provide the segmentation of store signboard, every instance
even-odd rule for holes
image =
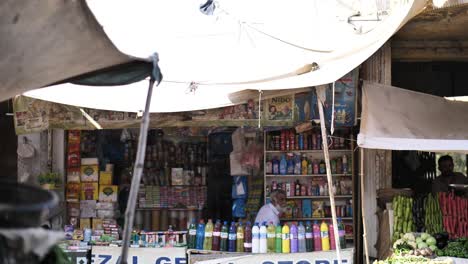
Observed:
[[[143,264],[147,263],[162,264],[187,264],[185,248],[129,248],[128,263],[135,264]],[[120,263],[119,259],[121,254],[122,248],[118,247],[113,247],[93,246],[92,248],[91,263],[96,264],[116,264]]]
[[[319,120],[316,95],[315,90],[311,88],[309,92],[278,96],[263,100],[260,105],[255,99],[248,99],[246,103],[231,106],[195,111],[171,113],[150,113],[150,127],[211,127],[234,126],[258,126],[259,120],[263,126],[291,126],[313,120]],[[104,129],[139,128],[141,119],[135,113],[90,109],[50,102],[23,96],[14,98],[13,104],[15,129],[17,134],[25,134],[39,132],[49,129],[84,130],[92,130],[97,128],[83,115],[83,111]],[[356,92],[358,71],[354,70],[335,82],[335,91],[333,99],[332,89],[328,89],[325,105],[325,112],[328,124],[331,117],[332,105],[334,105],[335,116],[334,121],[336,126],[351,126],[355,125]]]
[[[335,112],[334,121],[335,126],[354,126],[356,123],[356,93],[358,81],[358,70],[355,69],[335,82],[335,90],[333,98],[332,85],[330,84],[326,94],[326,100],[324,104],[325,115],[327,120],[327,124],[330,124],[332,110]],[[308,92],[306,92],[295,94],[295,116],[294,120],[297,122],[306,122],[312,120],[320,121],[317,103],[317,96],[314,89],[312,89]]]
[[[88,262],[87,256],[88,252],[88,250],[75,250],[73,251],[69,250],[65,250],[64,252],[66,253],[71,263],[76,264],[87,264]]]
[[[280,254],[263,254],[247,255],[243,256],[209,260],[196,262],[198,264],[247,264],[251,263],[268,264],[338,264],[335,251],[316,251],[318,252],[302,253]],[[353,264],[353,259],[354,249],[345,249],[341,251],[341,264]]]

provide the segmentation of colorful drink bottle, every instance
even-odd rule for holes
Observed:
[[[282,229],[281,225],[278,224],[276,227],[275,234],[276,238],[275,239],[275,253],[282,253]]]
[[[260,232],[259,249],[259,253],[267,253],[267,231],[266,222],[263,222],[261,226],[260,227]]]
[[[220,249],[220,245],[221,227],[221,221],[219,220],[217,220],[214,226],[213,233],[212,246],[212,250],[219,251]]]
[[[193,219],[189,227],[188,242],[188,248],[191,249],[195,249],[196,247],[196,239],[197,229],[195,221],[195,219]]]
[[[312,227],[310,221],[307,221],[306,223],[305,230],[306,248],[306,252],[312,252],[314,249],[314,240],[313,236]]]
[[[203,248],[205,250],[211,250],[212,248],[212,241],[213,231],[214,227],[211,219],[208,219],[208,222],[205,227],[205,234]]]
[[[313,227],[313,231],[314,247],[314,251],[320,251],[322,250],[322,246],[321,237],[320,227],[317,221],[314,221]]]
[[[329,232],[330,248],[331,250],[335,250],[336,248],[335,238],[334,231],[333,223],[331,222],[329,225]]]
[[[228,247],[228,222],[226,221],[225,220],[221,229],[220,240],[220,251],[227,251]]]
[[[305,228],[301,221],[300,223],[299,221],[298,232],[298,252],[306,252],[306,247],[305,232]]]
[[[235,222],[231,222],[231,225],[229,229],[228,240],[228,251],[231,252],[235,252],[236,250],[236,230]]]
[[[282,229],[282,253],[290,253],[290,240],[289,236],[290,232],[289,226],[286,224],[285,223]]]
[[[325,251],[331,250],[330,249],[330,242],[328,230],[328,226],[326,222],[324,221],[323,221],[320,227],[321,238],[322,250]]]
[[[244,251],[247,252],[252,252],[252,230],[251,223],[248,221],[244,230]]]
[[[260,241],[260,229],[257,222],[256,222],[252,228],[252,253],[259,253]]]
[[[204,221],[205,220],[201,219],[197,227],[196,239],[196,249],[202,250],[203,248],[204,242],[205,228]]]
[[[267,228],[267,252],[270,253],[274,253],[275,251],[275,245],[276,233],[275,229],[276,229],[272,222],[270,222]]]
[[[290,245],[291,253],[297,253],[298,251],[298,232],[297,227],[295,224],[291,224],[290,231]]]
[[[342,249],[346,248],[345,231],[344,225],[341,219],[342,218],[338,218],[338,231],[339,235],[340,247]]]
[[[240,221],[237,228],[236,239],[236,252],[244,252],[244,229],[241,222]]]

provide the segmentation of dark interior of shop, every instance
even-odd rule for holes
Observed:
[[[392,85],[398,87],[415,91],[443,97],[464,96],[468,95],[468,74],[468,62],[393,62],[392,67]],[[440,173],[437,169],[437,158],[436,153],[413,151],[392,151],[392,164],[393,184],[394,188],[411,188],[417,192],[425,193],[430,192],[432,180]],[[459,172],[467,175],[467,155],[453,157],[456,167],[458,166]]]

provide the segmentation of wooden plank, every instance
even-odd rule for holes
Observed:
[[[395,61],[468,61],[468,40],[436,41],[431,41],[415,40],[411,41],[395,40],[391,42],[392,50],[392,59]]]

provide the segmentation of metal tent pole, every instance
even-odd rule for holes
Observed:
[[[325,101],[325,97],[327,86],[323,85],[316,88],[318,108],[320,116],[320,121],[322,138],[322,142],[324,153],[329,193],[331,210],[332,214],[332,219],[334,231],[334,237],[336,246],[337,262],[342,264],[341,257],[338,227],[337,221],[336,214],[335,200],[333,192],[333,185],[328,147],[328,139],[325,125],[325,121],[323,107],[323,102]]]
[[[360,147],[360,169],[359,178],[361,190],[361,207],[362,217],[363,235],[364,251],[366,260],[366,264],[369,264],[369,257],[367,241],[367,229],[365,213],[365,201],[364,197],[365,193],[364,186],[364,149]]]
[[[137,153],[135,162],[133,170],[133,176],[131,184],[127,206],[125,214],[125,222],[123,232],[123,241],[120,262],[120,264],[127,264],[128,250],[130,243],[131,230],[133,228],[136,204],[137,196],[141,179],[142,172],[143,172],[146,149],[147,136],[150,118],[150,107],[153,89],[154,84],[155,82],[154,78],[150,78],[148,91],[145,108],[141,122],[140,129]]]

